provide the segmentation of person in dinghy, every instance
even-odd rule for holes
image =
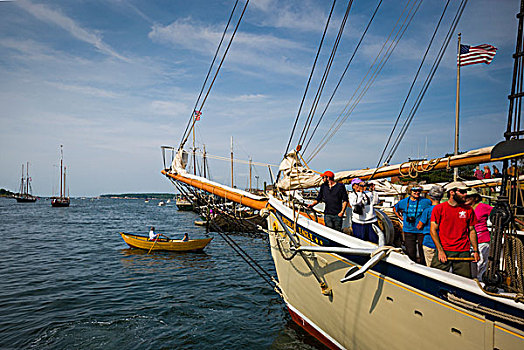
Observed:
[[[170,239],[166,236],[160,233],[155,233],[154,230],[155,230],[154,226],[151,226],[150,228],[149,235],[149,239],[150,241],[154,241],[159,239],[163,237],[164,239],[168,240]]]

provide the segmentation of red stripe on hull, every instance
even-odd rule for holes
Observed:
[[[288,307],[289,312],[293,321],[318,340],[324,345],[331,349],[336,350],[340,349],[339,347],[326,337],[310,324],[299,315],[293,311]]]

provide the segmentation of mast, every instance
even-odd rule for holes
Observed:
[[[207,178],[206,171],[207,162],[206,161],[206,152],[205,143],[203,146],[203,177],[206,178]]]
[[[234,187],[234,176],[233,169],[234,171],[233,164],[233,136],[231,136],[231,151],[230,155],[231,161],[231,187]]]
[[[64,197],[63,196],[62,190],[63,186],[62,178],[63,174],[63,145],[61,145],[61,152],[60,169],[60,198]]]
[[[66,182],[66,167],[64,167],[63,180],[64,189],[63,187],[64,196],[65,198],[66,192],[65,194]]]
[[[456,102],[455,125],[455,132],[454,155],[458,155],[459,143],[459,121],[460,99],[460,55],[461,37],[461,33],[458,33],[457,60],[457,73],[456,96]],[[454,181],[457,181],[458,173],[458,169],[456,166],[454,169]]]
[[[252,192],[252,165],[251,162],[252,164],[252,159],[250,156],[249,161],[249,191]]]
[[[20,191],[20,195],[22,195],[24,190],[24,166],[22,163],[22,171],[21,180]]]
[[[25,192],[28,196],[29,194],[29,176],[28,174],[29,162],[27,162],[26,169],[26,190]]]
[[[196,175],[196,157],[195,136],[195,127],[196,115],[193,111],[193,125],[192,129],[193,143],[193,165],[194,175]]]

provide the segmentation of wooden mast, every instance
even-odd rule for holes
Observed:
[[[196,175],[196,157],[195,152],[196,154],[195,141],[195,127],[196,115],[193,111],[193,125],[192,129],[193,143],[193,165],[194,175]]]
[[[207,178],[206,166],[207,166],[206,156],[206,152],[205,143],[203,146],[203,177],[206,178]]]
[[[250,156],[249,161],[249,191],[252,192],[252,159]]]
[[[28,196],[29,194],[29,176],[28,174],[29,162],[27,162],[26,169],[26,190],[25,192]]]
[[[63,192],[64,196],[63,196],[65,199],[66,195],[65,191],[66,187],[66,167],[64,167],[63,180]]]
[[[231,136],[231,151],[230,155],[231,161],[231,187],[234,188],[234,175],[233,170],[234,172],[233,161],[233,136]]]
[[[63,172],[63,145],[61,145],[61,155],[60,172],[60,198],[63,198],[62,189],[63,184],[62,180]]]
[[[22,163],[22,171],[21,180],[20,191],[20,195],[22,195],[24,191],[24,166]]]

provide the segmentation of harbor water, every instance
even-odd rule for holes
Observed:
[[[72,199],[70,208],[52,208],[49,201],[41,199],[35,203],[17,203],[12,199],[0,198],[1,267],[0,272],[0,349],[265,349],[318,349],[321,345],[291,321],[280,298],[217,234],[209,233],[214,238],[203,253],[188,253],[148,252],[129,248],[119,235],[119,231],[147,234],[149,226],[174,238],[186,231],[193,238],[206,237],[205,228],[193,225],[198,215],[191,212],[179,212],[173,204],[160,207],[155,199],[146,204],[143,200],[119,199]],[[264,237],[233,235],[233,239],[261,265],[275,276],[267,241]]]

